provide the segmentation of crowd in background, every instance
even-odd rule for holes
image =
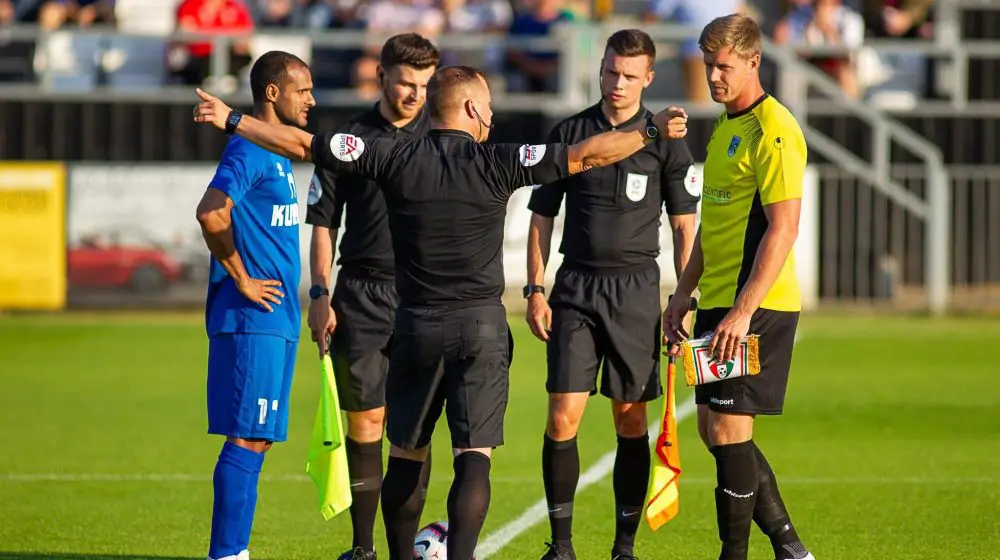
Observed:
[[[546,36],[556,24],[600,19],[631,11],[638,22],[677,22],[698,29],[719,15],[749,10],[777,43],[798,47],[845,47],[851,51],[803,57],[835,79],[847,94],[857,97],[880,79],[879,70],[915,62],[913,57],[888,60],[862,48],[868,37],[928,39],[933,36],[931,0],[691,0],[503,0],[0,0],[0,25],[11,22],[34,23],[47,30],[95,24],[122,24],[122,3],[130,4],[129,17],[142,17],[144,5],[169,3],[166,14],[174,14],[173,28],[209,32],[290,28],[334,31],[340,29],[366,30],[379,37],[412,30],[434,39],[444,33],[480,33],[519,36]],[[476,52],[445,50],[445,63],[461,62],[479,66],[503,82],[504,91],[515,93],[553,92],[558,88],[559,53],[552,51],[486,48]],[[376,65],[377,46],[352,50],[313,47],[311,57],[319,87],[354,88],[363,97],[377,97]],[[169,45],[164,59],[169,81],[187,85],[202,84],[210,72],[211,43],[193,42]],[[678,45],[677,56],[686,96],[691,101],[707,101],[708,93],[697,41],[691,40]],[[236,41],[229,56],[234,76],[246,71],[253,57],[249,42]]]

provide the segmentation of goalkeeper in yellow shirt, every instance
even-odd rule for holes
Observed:
[[[695,338],[715,332],[709,351],[723,364],[734,360],[741,341],[750,333],[759,335],[760,373],[696,386],[699,433],[716,460],[717,480],[715,495],[721,551],[719,560],[747,560],[751,522],[755,521],[769,537],[777,560],[814,559],[797,536],[780,496],[773,471],[752,437],[756,415],[781,415],[801,302],[792,249],[797,235],[807,150],[802,131],[791,112],[764,91],[760,82],[761,32],[752,18],[735,14],[718,18],[705,27],[700,38],[712,99],[725,105],[709,142],[705,164],[701,224],[688,265],[684,270],[664,318],[664,335],[676,356],[679,339],[689,336],[681,325],[695,287],[700,290],[699,310],[694,328]]]

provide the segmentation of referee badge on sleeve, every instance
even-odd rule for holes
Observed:
[[[544,157],[546,150],[546,145],[528,145],[526,144],[519,147],[518,158],[521,165],[525,167],[530,167],[539,163]]]
[[[628,173],[626,180],[626,187],[625,192],[628,199],[634,202],[638,202],[644,199],[646,193],[648,180],[648,176],[632,173]]]
[[[686,191],[693,197],[700,197],[702,193],[702,188],[703,182],[702,175],[694,165],[690,165],[684,179],[684,186]]]
[[[337,133],[332,136],[329,147],[333,156],[340,161],[349,162],[357,161],[363,153],[365,149],[365,144],[361,138],[351,134]]]

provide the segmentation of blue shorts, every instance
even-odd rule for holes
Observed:
[[[222,334],[210,337],[207,388],[208,433],[247,439],[261,439],[280,442],[287,440],[289,400],[298,343],[278,336],[254,334]]]

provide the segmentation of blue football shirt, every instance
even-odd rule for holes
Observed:
[[[224,192],[233,202],[231,217],[235,248],[251,278],[280,280],[279,290],[284,294],[280,305],[271,304],[272,312],[249,300],[238,291],[234,281],[215,258],[211,258],[206,307],[206,325],[209,336],[226,333],[265,334],[279,336],[296,342],[299,338],[301,315],[298,297],[301,268],[298,203],[291,161],[287,158],[276,155],[235,135],[229,141],[210,186]]]

